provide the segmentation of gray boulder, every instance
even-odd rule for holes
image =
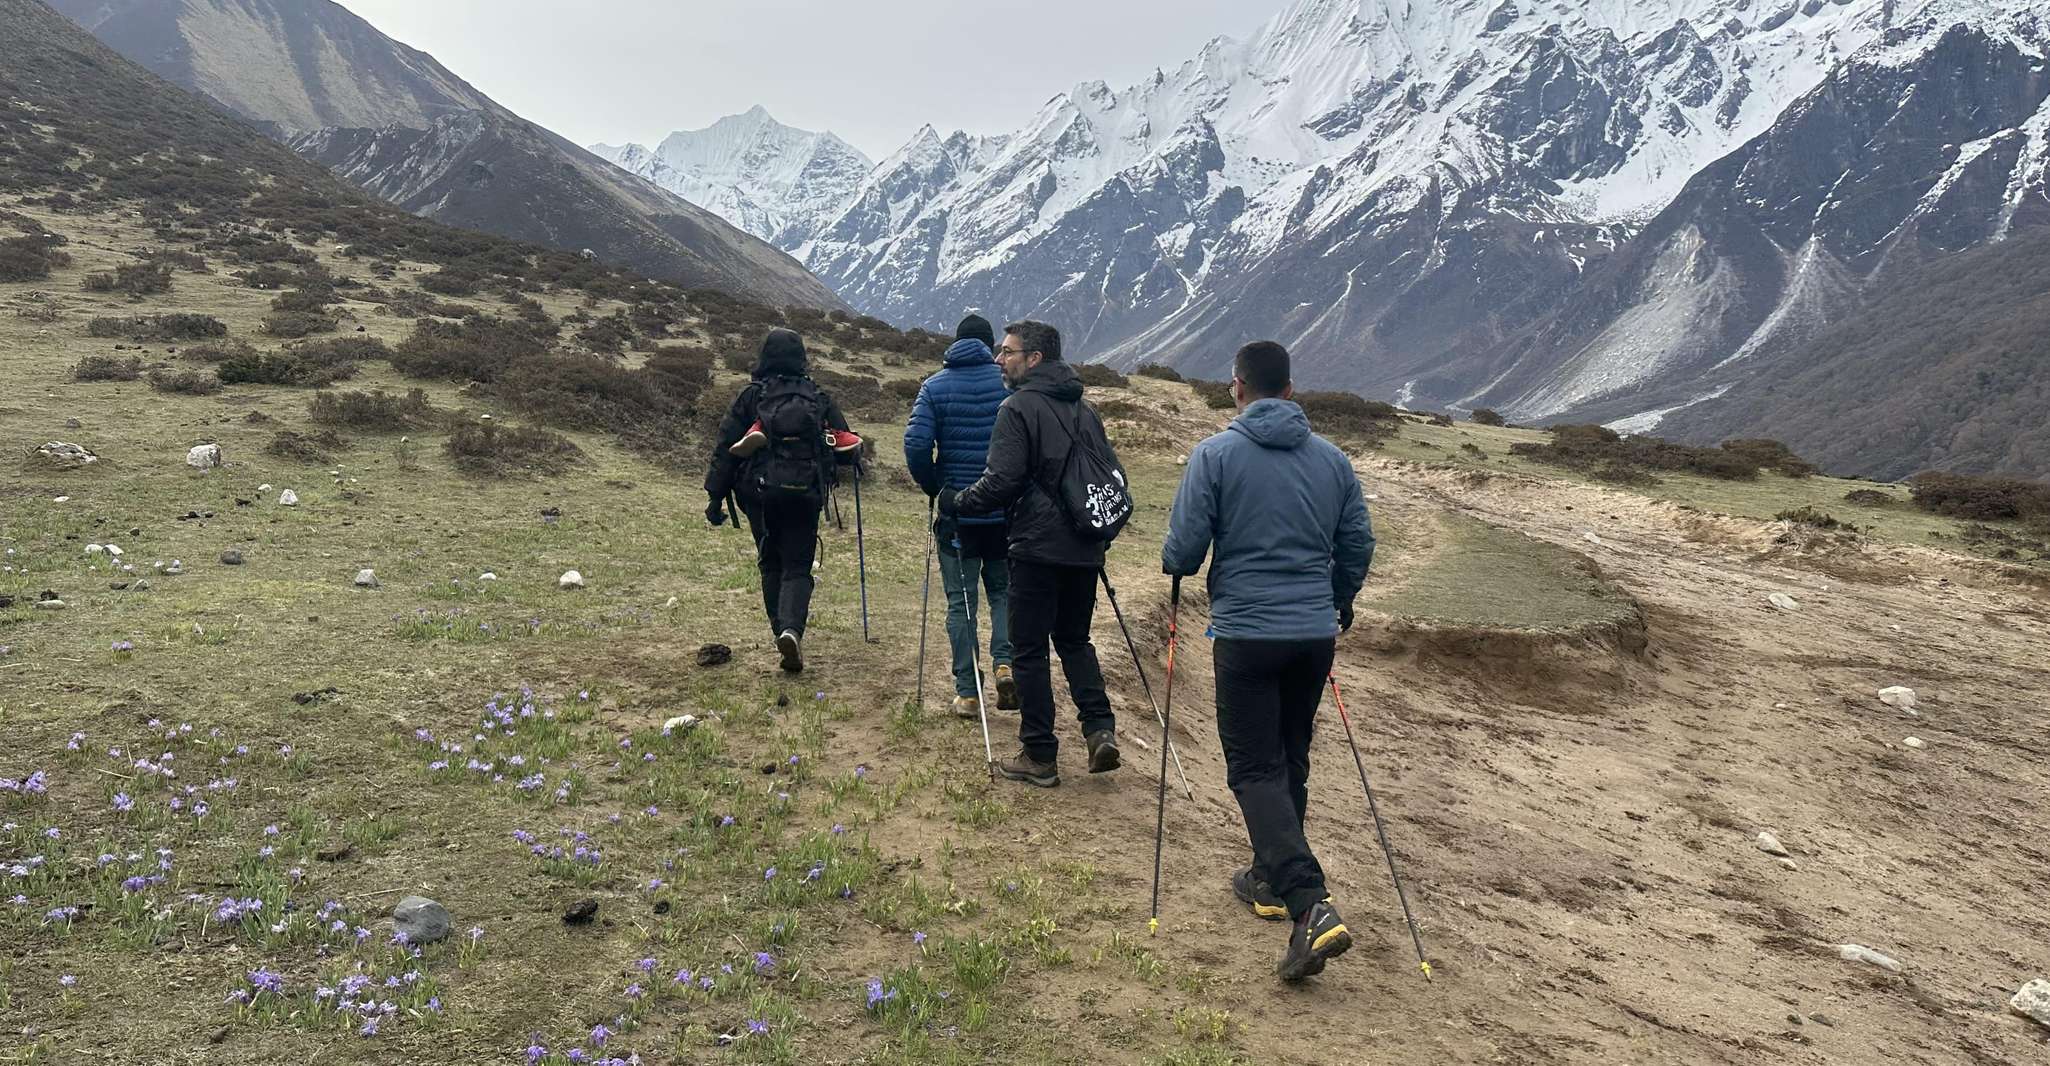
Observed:
[[[448,937],[452,930],[452,917],[442,905],[431,899],[419,896],[406,896],[394,907],[393,916],[395,931],[405,937],[407,943],[417,946],[438,942]]]

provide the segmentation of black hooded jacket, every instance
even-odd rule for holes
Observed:
[[[751,375],[752,380],[737,396],[722,422],[710,460],[704,486],[711,499],[721,500],[745,483],[743,474],[749,462],[732,455],[730,449],[742,438],[757,419],[757,408],[763,382],[774,377],[807,377],[807,358],[801,339],[794,331],[776,328],[767,335]],[[821,387],[820,394],[824,402],[827,425],[836,430],[851,431],[847,420],[831,396]]]
[[[968,516],[1007,510],[1010,523],[1010,553],[1017,558],[1048,565],[1100,568],[1104,561],[1104,544],[1081,539],[1072,529],[1058,502],[1042,486],[1057,485],[1077,428],[1106,451],[1110,451],[1099,416],[1083,399],[1084,387],[1076,371],[1064,361],[1047,361],[1030,371],[1024,383],[1000,406],[983,476],[953,499],[954,511]]]

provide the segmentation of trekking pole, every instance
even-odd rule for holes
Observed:
[[[979,653],[976,654],[971,666],[975,679],[976,695],[982,730],[985,742],[986,760],[992,783],[997,779],[997,773],[988,721],[988,713],[980,669]],[[956,555],[957,577],[961,583],[964,608],[971,634],[979,633],[973,596],[974,587],[968,581],[964,553]]]
[[[1359,773],[1382,850],[1386,858],[1394,885],[1423,974],[1427,981],[1432,980],[1432,971],[1422,944],[1416,921],[1411,911],[1384,824],[1378,809],[1335,677],[1335,671],[1327,676]]]
[[[1163,755],[1163,759],[1172,754],[1176,770],[1188,798],[1193,800],[1193,793],[1182,767],[1178,752],[1167,735],[1167,723],[1150,689],[1150,684],[1137,653],[1135,643],[1122,615],[1115,591],[1108,578],[1107,572],[1100,569],[1099,573],[1123,636],[1140,678],[1143,690],[1163,730],[1166,750]],[[1172,661],[1173,635],[1171,618],[1170,635],[1170,665]],[[1176,578],[1174,599],[1178,603],[1179,578]]]
[[[858,458],[853,468],[854,495],[856,510],[856,523],[860,596],[864,642],[874,643],[870,633],[868,599],[866,586],[865,549],[860,485],[861,481],[861,468]]]
[[[1156,842],[1152,899],[1152,915],[1149,921],[1149,935],[1157,935],[1160,907],[1159,903],[1164,837],[1164,818],[1168,754],[1173,749],[1169,727],[1171,722],[1173,671],[1178,631],[1178,613],[1181,583],[1181,575],[1174,575],[1171,586],[1168,652],[1166,668],[1166,685],[1167,703],[1161,721],[1163,732],[1163,747],[1158,781],[1156,823]]]
[[[921,602],[921,636],[917,675],[917,706],[921,716],[924,709],[924,690],[923,683],[929,627],[929,609],[930,591],[936,542],[936,534],[934,530],[934,499],[928,498],[928,545]]]

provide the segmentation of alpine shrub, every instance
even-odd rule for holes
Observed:
[[[81,382],[102,381],[134,381],[142,376],[141,361],[138,357],[125,357],[106,355],[87,355],[75,366],[72,373],[73,380]]]

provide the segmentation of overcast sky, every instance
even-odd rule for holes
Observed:
[[[759,103],[787,125],[832,130],[877,160],[898,148],[922,123],[980,133],[1007,132],[1026,122],[1046,99],[1084,80],[1102,79],[1119,88],[1192,57],[1212,36],[1246,37],[1288,0],[572,0],[339,0],[388,35],[432,54],[448,68],[515,112],[582,144],[656,141],[675,129],[698,128]]]

